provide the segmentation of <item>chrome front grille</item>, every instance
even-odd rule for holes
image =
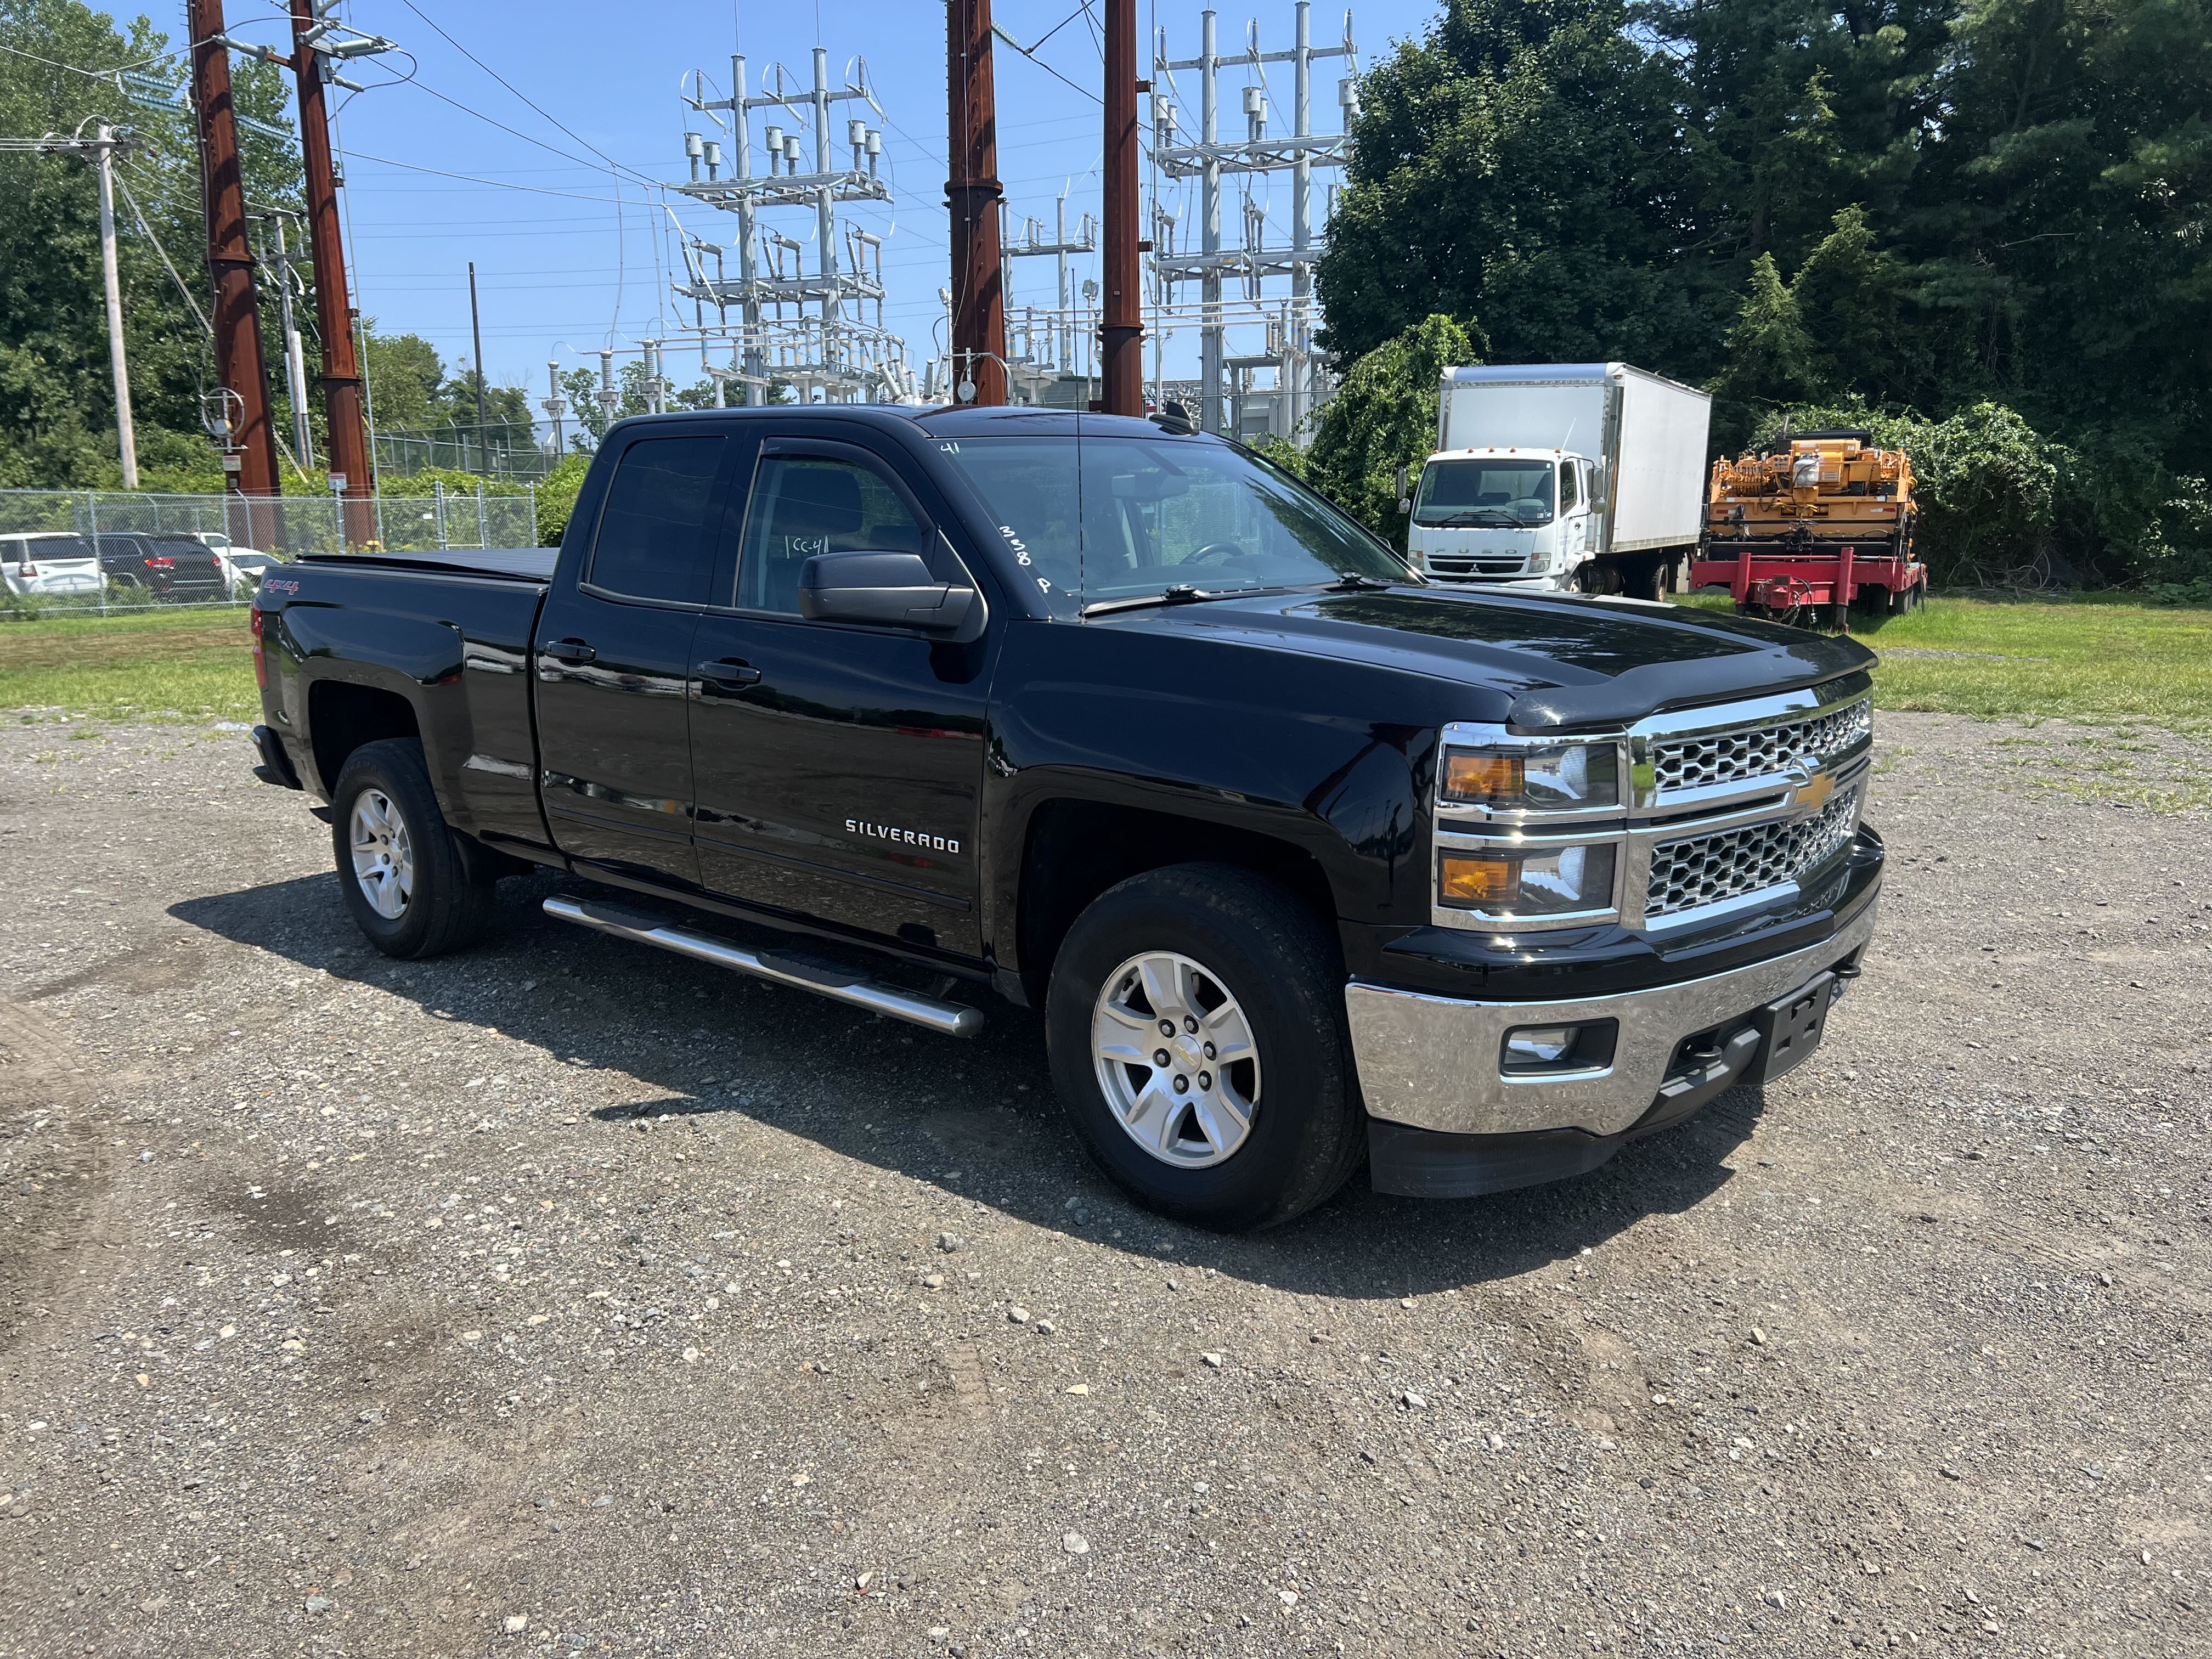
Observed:
[[[1771,823],[1660,843],[1652,850],[1644,911],[1647,921],[1662,918],[1767,890],[1802,878],[1844,848],[1857,829],[1860,790],[1855,787],[1838,793],[1817,814],[1790,823]]]
[[[1871,698],[1863,696],[1850,703],[1802,720],[1714,733],[1653,744],[1651,756],[1657,787],[1663,793],[1779,774],[1801,757],[1811,755],[1825,764],[1865,741],[1871,733]]]
[[[1593,791],[1591,804],[1571,808],[1454,800],[1443,793],[1444,763],[1436,769],[1436,855],[1431,868],[1431,918],[1437,926],[1518,933],[1615,921],[1627,930],[1690,929],[1776,902],[1834,867],[1856,838],[1871,764],[1872,724],[1869,678],[1854,672],[1819,687],[1650,714],[1615,732],[1516,729],[1503,725],[1453,721],[1440,732],[1444,750],[1506,755],[1567,744],[1589,750],[1593,779],[1611,765],[1620,788]],[[1447,898],[1443,884],[1449,856],[1464,852],[1521,866],[1565,848],[1608,849],[1615,877],[1608,906],[1570,911],[1489,910]]]

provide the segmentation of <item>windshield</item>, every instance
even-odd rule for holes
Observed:
[[[1423,472],[1413,514],[1413,522],[1425,526],[1539,526],[1549,523],[1554,515],[1555,463],[1513,458],[1431,460]]]
[[[1226,444],[1141,437],[940,439],[938,447],[975,486],[1013,557],[1031,574],[1057,613],[1073,615],[1087,604],[1156,596],[1181,586],[1208,594],[1327,583],[1351,574],[1392,583],[1411,580],[1407,568],[1389,548],[1304,487]]]

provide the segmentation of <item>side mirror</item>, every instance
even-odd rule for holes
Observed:
[[[799,611],[805,619],[915,628],[933,632],[951,632],[968,620],[979,599],[973,586],[939,581],[920,555],[905,552],[849,551],[812,556],[803,566],[799,591]]]

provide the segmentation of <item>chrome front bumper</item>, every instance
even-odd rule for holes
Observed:
[[[1750,1014],[1862,950],[1874,931],[1875,907],[1871,902],[1856,918],[1818,945],[1705,978],[1611,997],[1547,1002],[1488,1002],[1451,999],[1355,981],[1346,991],[1350,1030],[1367,1112],[1374,1118],[1443,1133],[1486,1135],[1571,1128],[1604,1137],[1625,1132],[1651,1109],[1681,1039]],[[1609,1018],[1620,1022],[1612,1064],[1601,1068],[1544,1074],[1506,1075],[1500,1068],[1504,1037],[1513,1028],[1593,1022]]]

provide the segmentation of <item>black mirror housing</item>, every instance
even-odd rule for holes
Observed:
[[[967,622],[979,599],[972,586],[939,581],[921,556],[909,552],[847,551],[811,556],[803,566],[799,589],[799,612],[805,619],[920,629],[933,633],[952,633]]]

